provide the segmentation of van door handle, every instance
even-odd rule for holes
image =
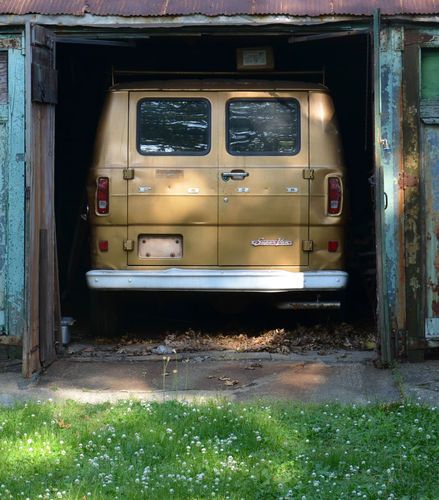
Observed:
[[[223,172],[221,173],[221,177],[224,182],[226,182],[231,179],[234,180],[242,180],[248,177],[249,173],[242,170],[233,170],[230,172]]]

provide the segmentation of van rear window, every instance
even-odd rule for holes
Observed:
[[[210,149],[210,102],[205,99],[184,99],[176,98],[158,99],[141,99],[138,104],[137,123],[137,147],[140,154],[147,155],[206,155]]]
[[[233,99],[228,102],[227,113],[227,150],[232,155],[262,155],[266,156],[287,155],[296,155],[300,149],[300,109],[299,102],[295,99],[285,99]]]

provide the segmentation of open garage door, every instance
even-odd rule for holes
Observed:
[[[59,322],[59,307],[56,265],[56,250],[54,204],[54,134],[55,106],[57,98],[57,74],[55,68],[55,40],[51,31],[40,26],[27,24],[26,29],[26,117],[27,121],[26,150],[27,176],[26,190],[27,198],[27,240],[26,244],[27,256],[26,288],[27,292],[27,330],[24,337],[23,348],[23,374],[28,377],[51,363],[55,358],[55,335]]]

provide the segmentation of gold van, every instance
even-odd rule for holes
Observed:
[[[86,275],[88,286],[98,292],[123,291],[318,292],[317,300],[303,302],[304,307],[321,306],[324,293],[340,291],[346,286],[348,276],[344,269],[345,200],[344,193],[344,169],[339,131],[331,98],[325,86],[309,83],[262,81],[220,81],[200,80],[118,84],[110,89],[98,129],[95,153],[88,181],[89,220],[91,231],[91,269]]]

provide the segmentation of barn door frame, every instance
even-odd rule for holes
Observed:
[[[60,316],[55,227],[54,194],[55,107],[57,96],[57,76],[55,66],[55,36],[52,31],[44,27],[27,23],[25,29],[26,81],[26,263],[26,329],[23,340],[23,376],[29,377],[51,364],[56,358],[56,346],[57,336],[60,330]]]

